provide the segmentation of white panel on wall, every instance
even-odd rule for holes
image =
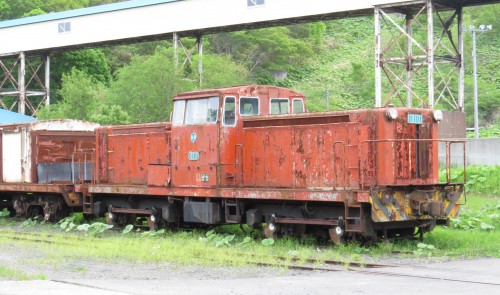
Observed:
[[[22,153],[21,134],[20,132],[12,133],[5,133],[4,131],[2,139],[2,149],[3,153],[2,157],[3,165],[2,164],[3,172],[3,182],[22,182],[22,174],[21,165],[22,161],[21,157]]]

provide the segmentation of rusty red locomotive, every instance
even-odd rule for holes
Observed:
[[[93,133],[87,128],[31,133],[31,178],[8,179],[5,172],[10,169],[7,152],[12,126],[0,126],[2,144],[3,174],[0,189],[3,197],[20,215],[31,216],[42,213],[47,219],[60,218],[71,209],[98,216],[106,216],[108,222],[123,225],[136,222],[141,217],[147,220],[149,227],[232,224],[245,224],[254,228],[262,228],[267,236],[312,233],[331,238],[336,244],[344,238],[370,239],[413,236],[417,228],[421,234],[457,215],[464,188],[463,183],[439,182],[438,143],[443,142],[448,160],[451,145],[465,145],[462,140],[438,140],[437,129],[443,114],[439,110],[394,107],[361,110],[309,113],[305,111],[305,98],[301,93],[280,87],[251,85],[184,93],[175,96],[171,122],[94,127]],[[44,152],[47,158],[58,165],[49,165],[42,160]],[[62,155],[55,160],[56,150]],[[66,139],[57,141],[62,134]]]

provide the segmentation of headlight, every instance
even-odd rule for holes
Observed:
[[[398,115],[398,113],[397,109],[393,108],[389,108],[386,112],[386,114],[388,118],[393,120],[397,119]]]
[[[154,215],[151,215],[150,218],[151,221],[154,222],[156,221],[156,219]]]
[[[438,122],[443,120],[443,112],[440,110],[436,110],[433,112],[433,116],[436,121],[438,121]]]

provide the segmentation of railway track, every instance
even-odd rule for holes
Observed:
[[[290,269],[330,272],[346,271],[372,275],[380,275],[398,277],[403,277],[421,279],[445,281],[474,284],[496,286],[500,286],[500,282],[491,282],[478,280],[464,279],[459,279],[443,276],[443,274],[450,273],[450,269],[436,267],[399,265],[374,263],[352,262],[339,261],[335,260],[326,260],[306,259],[306,264],[299,265],[293,264],[257,263],[262,266],[281,267],[286,267]],[[422,270],[432,274],[428,275],[424,275],[414,274]],[[277,258],[286,261],[290,261],[290,258],[278,256]],[[470,271],[469,274],[483,275],[481,273]],[[292,259],[292,261],[305,261],[300,259]]]

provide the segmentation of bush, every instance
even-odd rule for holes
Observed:
[[[494,166],[475,165],[471,166],[467,166],[466,169],[466,185],[465,183],[466,192],[473,192],[489,194],[496,194],[500,192],[500,166]],[[464,176],[464,168],[452,168],[450,177],[452,182],[463,182]],[[446,176],[446,172],[444,169],[440,171],[440,180],[445,182]]]

